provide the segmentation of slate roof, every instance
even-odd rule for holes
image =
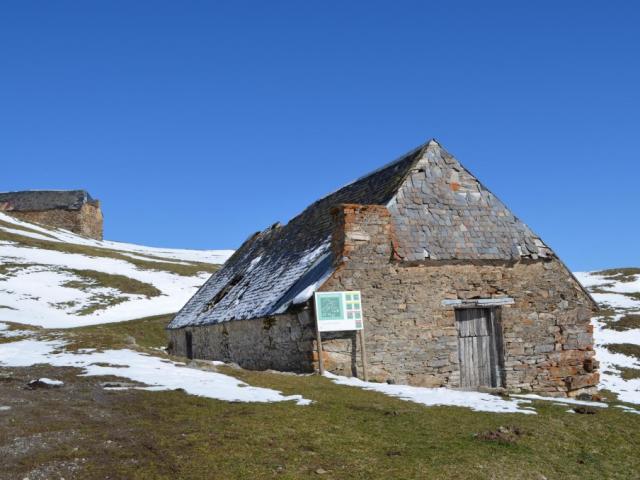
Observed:
[[[398,238],[399,252],[405,261],[469,259],[490,260],[507,260],[544,257],[552,253],[535,233],[511,212],[507,206],[503,203],[450,154],[440,147],[435,141],[426,149],[407,180],[401,187],[388,207],[393,219]]]
[[[515,260],[524,257],[534,258],[553,254],[539,238],[435,141],[430,141],[389,164],[351,183],[315,202],[284,226],[277,224],[250,237],[221,268],[207,281],[174,318],[168,328],[173,329],[191,325],[204,325],[233,320],[258,318],[285,312],[294,303],[302,303],[332,273],[334,264],[331,251],[332,208],[342,203],[380,205],[386,205],[392,213],[401,253],[405,260],[446,259],[472,260],[485,259]]]
[[[4,204],[2,209],[6,211],[37,211],[58,209],[73,210],[79,210],[84,204],[96,202],[85,190],[69,190],[57,191],[37,190],[32,191],[4,192],[0,193],[0,205]]]
[[[333,263],[330,253],[330,238],[332,227],[331,208],[343,203],[387,205],[422,152],[420,148],[368,175],[315,202],[284,226],[275,225],[250,237],[234,254],[198,291],[169,324],[169,328],[179,328],[188,324],[197,325],[216,323],[229,320],[258,318],[285,311],[298,294],[314,283],[326,276],[331,270]]]

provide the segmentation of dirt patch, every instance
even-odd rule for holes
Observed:
[[[574,413],[582,414],[593,415],[597,414],[597,409],[589,406],[578,406],[573,408]]]
[[[474,437],[479,440],[507,444],[515,444],[524,434],[523,430],[516,426],[500,426],[497,430],[485,431],[475,434]]]
[[[139,403],[137,391],[122,391],[112,392],[104,389],[105,382],[109,377],[78,377],[82,370],[71,368],[63,368],[40,365],[26,368],[0,369],[3,379],[0,390],[0,405],[10,408],[0,411],[0,457],[2,461],[0,479],[40,479],[63,478],[67,479],[108,478],[104,472],[98,476],[89,473],[95,464],[108,465],[117,461],[121,452],[126,451],[130,461],[139,454],[142,462],[146,456],[136,444],[138,440],[149,438],[149,432],[142,432],[131,426],[132,420],[127,403]],[[63,380],[65,385],[49,389],[30,389],[27,384],[34,378],[48,377]],[[113,384],[118,383],[117,377],[112,377]],[[116,475],[109,478],[121,478]]]

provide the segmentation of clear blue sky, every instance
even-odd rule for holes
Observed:
[[[86,188],[103,202],[106,238],[154,245],[199,248],[235,248],[252,232],[293,216],[315,199],[434,136],[555,249],[573,270],[640,264],[640,3],[628,1],[451,2],[403,1],[31,1],[2,1],[0,16],[0,190]]]

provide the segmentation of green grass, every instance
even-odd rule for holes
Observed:
[[[165,271],[184,276],[192,276],[200,272],[208,272],[212,273],[218,270],[221,266],[200,262],[183,262],[184,264],[155,261],[148,261],[130,257],[116,250],[105,248],[54,241],[42,240],[0,230],[0,240],[15,242],[21,244],[22,246],[60,252],[80,254],[86,256],[119,259],[124,260],[142,269],[150,270]]]
[[[626,296],[635,300],[640,301],[640,292],[620,292],[620,294]]]
[[[55,369],[66,384],[65,389],[28,395],[35,402],[31,414],[23,414],[16,404],[12,422],[1,424],[0,439],[54,432],[60,440],[24,459],[9,472],[22,479],[35,466],[84,458],[78,478],[175,479],[317,478],[334,479],[536,479],[626,479],[639,477],[640,415],[629,414],[616,408],[598,409],[595,415],[566,414],[567,406],[557,406],[549,402],[535,402],[538,415],[496,414],[451,407],[428,407],[360,389],[336,385],[326,378],[246,371],[223,367],[221,371],[257,386],[272,388],[287,394],[301,394],[315,403],[300,407],[291,402],[265,404],[223,402],[190,395],[178,391],[160,392],[131,391],[105,392],[98,385],[100,378],[77,377],[71,369]],[[128,335],[144,348],[166,345],[164,328],[172,316],[166,315],[133,321],[62,330],[74,347],[129,348]],[[520,433],[507,442],[493,440],[485,433],[499,430],[502,425]],[[53,376],[50,370],[29,376]]]
[[[36,266],[36,264],[30,263],[20,263],[6,262],[2,262],[0,265],[0,275],[8,277],[16,275],[18,271],[27,268],[31,267]]]
[[[48,265],[34,264],[2,263],[0,267],[0,275],[9,276],[16,275],[19,270],[31,267],[39,267],[45,270],[51,270],[70,273],[79,278],[67,281],[62,286],[84,291],[91,294],[89,303],[80,310],[74,313],[82,316],[126,301],[125,297],[118,295],[111,295],[95,292],[95,288],[113,288],[124,294],[142,295],[148,298],[159,296],[163,293],[153,285],[122,275],[106,273],[88,269],[77,269],[53,267]],[[75,307],[76,301],[56,303],[53,307],[63,309],[69,309]]]
[[[542,477],[571,479],[634,478],[638,472],[637,444],[640,439],[640,420],[634,415],[609,409],[590,415],[569,414],[566,407],[538,403],[539,416],[481,413],[455,407],[428,407],[353,388],[335,385],[326,379],[317,377],[290,377],[257,373],[241,375],[252,383],[276,388],[288,393],[301,393],[316,402],[303,408],[289,403],[269,404],[232,404],[188,396],[179,392],[143,393],[138,400],[115,404],[115,409],[128,418],[130,428],[138,434],[138,446],[132,451],[121,451],[118,464],[90,464],[88,478],[101,478],[109,472],[120,478],[144,479],[255,478],[409,479],[414,478],[479,479],[538,479]],[[514,443],[504,443],[477,439],[476,434],[497,429],[503,425],[513,425],[524,433]],[[326,472],[321,476],[315,473],[319,468]],[[135,464],[126,461],[132,458],[139,459]]]
[[[0,227],[3,227],[26,232],[32,233],[43,236],[48,237],[55,239],[53,235],[43,232],[21,225],[19,225],[0,220]],[[43,225],[42,228],[48,228]]]
[[[63,286],[81,290],[91,293],[90,303],[75,313],[79,315],[88,315],[98,310],[107,308],[123,302],[127,299],[120,296],[116,296],[98,293],[94,293],[92,289],[103,287],[116,289],[125,294],[143,295],[149,298],[159,296],[162,292],[151,284],[145,283],[126,276],[101,272],[93,270],[63,269],[66,271],[75,275],[81,279],[77,280],[71,280],[64,283]],[[69,307],[70,305],[59,304],[60,306]]]
[[[595,273],[597,275],[603,276],[604,278],[623,282],[630,282],[635,280],[635,276],[640,275],[640,268],[630,267],[625,268],[619,268],[603,270]]]
[[[614,353],[618,353],[634,357],[640,361],[640,345],[628,343],[624,343],[620,344],[609,344],[605,346],[610,352]]]
[[[628,314],[623,316],[617,321],[607,321],[606,324],[607,328],[612,330],[619,331],[626,331],[632,329],[640,329],[640,314]]]
[[[617,366],[616,367],[620,370],[621,374],[621,378],[625,380],[631,380],[640,378],[640,369]]]
[[[97,348],[102,349],[131,347],[128,337],[132,337],[138,347],[151,348],[163,347],[167,345],[167,336],[165,328],[172,318],[173,314],[148,317],[141,319],[129,321],[103,324],[92,326],[80,327],[58,331],[73,340],[70,349],[85,348]]]

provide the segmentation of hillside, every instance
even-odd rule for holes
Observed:
[[[0,212],[0,320],[54,328],[60,328],[122,321],[154,315],[172,313],[178,310],[196,290],[231,254],[230,250],[190,250],[155,248],[109,241],[99,241],[76,235],[70,232],[20,221]]]
[[[195,361],[187,364],[166,354],[164,328],[174,313],[231,252],[158,249],[122,243],[91,240],[62,231],[17,221],[0,213],[0,448],[5,462],[0,478],[415,478],[622,478],[634,478],[640,467],[636,456],[640,421],[640,269],[622,269],[576,274],[603,308],[594,321],[597,355],[602,367],[601,397],[594,401],[521,395],[500,396],[484,393],[368,382],[344,377],[252,372],[215,362]]]
[[[576,273],[576,277],[590,292],[602,309],[593,320],[596,357],[600,363],[600,388],[615,393],[621,401],[636,403],[640,403],[640,268],[621,268],[592,272],[584,272]]]

